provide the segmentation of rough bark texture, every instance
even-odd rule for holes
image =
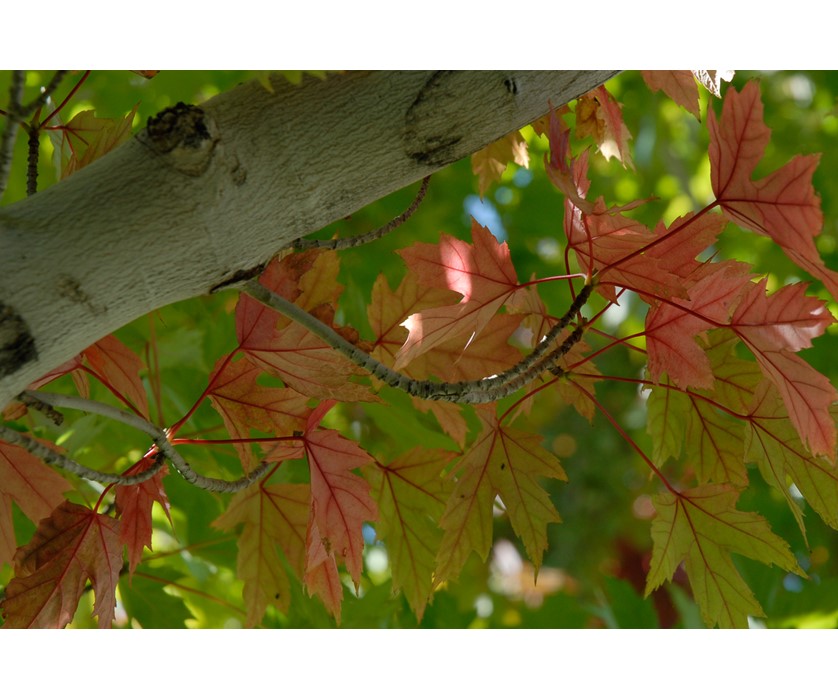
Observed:
[[[240,271],[263,263],[291,240],[316,230],[476,150],[547,112],[549,99],[555,107],[581,95],[613,75],[614,71],[511,72],[380,72],[344,75],[295,87],[277,82],[274,94],[255,84],[242,85],[198,107],[178,105],[157,115],[137,137],[66,180],[26,200],[0,210],[0,408],[27,385],[111,331],[163,305],[203,294]]]

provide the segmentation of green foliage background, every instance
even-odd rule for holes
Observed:
[[[537,585],[506,519],[495,519],[496,549],[486,564],[472,557],[458,581],[437,592],[421,623],[422,627],[650,627],[665,623],[686,627],[702,626],[684,582],[677,581],[649,599],[642,598],[645,565],[651,548],[647,502],[655,487],[644,464],[604,419],[597,417],[591,426],[572,409],[540,402],[528,421],[561,459],[570,479],[550,494],[565,522],[549,529],[551,543]],[[532,172],[511,166],[480,204],[468,159],[454,164],[433,177],[428,195],[415,218],[371,248],[348,251],[342,258],[342,321],[368,333],[365,309],[375,277],[383,271],[394,285],[403,273],[403,263],[393,252],[416,241],[436,241],[441,231],[468,238],[472,214],[508,241],[520,279],[563,273],[562,199],[545,177],[542,161],[547,142],[529,130]],[[237,627],[243,624],[242,584],[235,578],[236,536],[215,530],[210,523],[223,512],[229,497],[207,494],[170,475],[165,483],[172,506],[173,527],[157,510],[154,551],[132,576],[121,579],[118,625],[129,627]],[[699,208],[711,200],[706,128],[660,93],[651,93],[637,72],[624,72],[607,85],[622,105],[625,121],[632,134],[636,172],[596,156],[592,161],[592,192],[615,204],[652,196],[656,199],[631,213],[649,226]],[[817,245],[828,267],[838,269],[838,110],[838,72],[739,73],[732,82],[738,89],[749,79],[761,80],[766,122],[774,134],[762,167],[768,172],[798,153],[823,153],[814,184],[821,196],[826,221]],[[781,627],[838,625],[838,538],[806,507],[807,547],[781,495],[770,490],[754,470],[750,487],[740,501],[740,509],[759,511],[793,547],[808,580],[738,558],[737,564],[768,615],[760,624]],[[123,329],[118,337],[141,353],[154,332],[158,338],[163,387],[162,415],[151,415],[163,425],[182,416],[198,396],[217,357],[235,347],[232,294],[188,301],[162,310]],[[175,101],[200,102],[258,74],[243,72],[163,72],[150,81],[128,72],[93,72],[64,115],[89,107],[105,117],[121,116],[140,102],[134,128]],[[457,449],[432,418],[416,414],[407,399],[390,392],[392,407],[340,406],[328,418],[374,455],[392,455],[418,444]],[[385,548],[371,528],[367,535],[367,569],[359,597],[345,589],[343,627],[414,627],[418,623],[403,599],[392,595]],[[93,468],[110,468],[116,458],[129,465],[144,447],[128,429],[89,417],[53,437]],[[790,282],[800,273],[769,240],[729,227],[720,245],[725,256],[746,260],[778,284]],[[643,402],[634,385],[599,383],[598,397],[642,447],[649,449]],[[318,236],[359,234],[388,220],[411,202],[416,186],[391,195],[324,229]],[[330,627],[335,623],[318,601],[310,598],[297,584],[288,616],[270,609],[262,623],[268,627]],[[232,476],[238,463],[232,450],[193,450],[184,455],[204,473]],[[604,372],[639,377],[643,357],[618,348],[597,361]],[[835,332],[802,355],[836,384]],[[19,139],[15,168],[4,204],[25,195],[25,139]],[[644,309],[628,301],[624,318],[614,317],[614,329],[626,334],[642,328]],[[551,310],[561,312],[567,305],[567,287],[543,284],[539,290]],[[49,143],[43,139],[40,188],[55,182]],[[191,419],[194,430],[209,430],[219,422],[207,404]],[[91,596],[85,595],[73,625],[93,626]],[[16,512],[18,542],[28,541],[35,527]],[[11,566],[0,569],[0,586],[11,578]],[[8,94],[8,75],[0,76],[0,94]],[[290,74],[290,80],[322,78]],[[828,298],[816,282],[810,290]],[[710,97],[710,108],[719,110],[719,101]],[[105,391],[92,397],[109,401]]]

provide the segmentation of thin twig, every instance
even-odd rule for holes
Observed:
[[[556,363],[581,337],[584,326],[580,325],[558,349],[550,350],[559,333],[571,322],[586,301],[592,288],[591,283],[585,286],[567,312],[539,345],[533,353],[509,370],[501,374],[477,380],[453,383],[414,379],[385,365],[354,345],[328,326],[292,302],[275,293],[255,280],[251,279],[240,284],[240,288],[259,301],[303,326],[354,363],[388,385],[420,398],[466,404],[489,403],[509,396],[547,369],[554,367]]]
[[[8,108],[7,113],[7,124],[0,142],[0,198],[5,191],[11,170],[15,142],[19,125],[19,117],[25,82],[25,71],[13,71],[12,75]]]
[[[378,239],[400,226],[413,215],[421,203],[427,191],[430,175],[423,179],[420,187],[414,199],[405,211],[383,226],[365,234],[343,239],[321,240],[310,240],[299,238],[291,243],[290,248],[295,251],[302,251],[311,249],[342,250],[360,246]]]
[[[109,405],[75,396],[36,391],[28,391],[23,394],[42,403],[56,407],[78,410],[99,415],[125,424],[149,435],[153,440],[159,451],[163,453],[182,477],[188,482],[207,491],[230,493],[242,490],[259,479],[272,467],[271,463],[264,463],[245,477],[231,481],[202,476],[194,471],[172,445],[166,432],[152,423],[140,417]]]
[[[20,115],[27,115],[32,113],[44,106],[49,98],[59,86],[64,77],[70,71],[64,70],[57,70],[48,84],[42,90],[36,98],[26,105],[21,108]]]
[[[27,185],[27,195],[30,196],[37,192],[38,165],[40,153],[40,130],[38,126],[33,124],[29,127],[28,150]]]
[[[105,484],[113,484],[121,486],[129,486],[139,484],[151,478],[161,470],[165,463],[161,460],[148,469],[138,474],[127,476],[106,473],[86,467],[68,458],[33,438],[0,424],[0,436],[5,442],[18,445],[46,463],[57,467],[83,478]]]

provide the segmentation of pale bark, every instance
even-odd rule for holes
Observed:
[[[474,151],[547,112],[549,100],[556,108],[607,79],[614,71],[510,72],[383,72],[341,75],[295,87],[277,83],[274,94],[257,84],[242,85],[197,108],[163,112],[155,126],[63,182],[0,211],[0,408],[36,379],[104,336],[138,317],[164,305],[204,294],[238,272],[266,262],[281,247]]]

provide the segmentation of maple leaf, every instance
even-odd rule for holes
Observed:
[[[492,183],[500,182],[502,173],[506,170],[509,163],[513,162],[525,168],[529,168],[529,156],[527,143],[520,132],[516,130],[471,155],[472,172],[478,176],[478,189],[481,199]]]
[[[39,388],[57,378],[69,373],[80,396],[87,398],[89,395],[89,385],[83,362],[85,356],[81,353],[60,365],[28,386],[27,389],[33,390]]]
[[[119,515],[119,529],[120,541],[126,546],[130,573],[133,574],[142,557],[142,553],[145,546],[151,551],[152,533],[152,507],[154,502],[159,502],[171,524],[168,498],[165,492],[162,481],[167,472],[167,468],[163,468],[155,475],[141,483],[127,486],[121,485],[116,486],[115,504]],[[144,472],[153,467],[157,456],[146,456],[125,472],[126,476]]]
[[[668,97],[694,115],[696,119],[700,119],[699,96],[696,80],[692,72],[688,70],[642,70],[641,74],[648,87],[654,92],[662,90]]]
[[[631,136],[623,121],[621,108],[604,86],[600,86],[579,98],[576,107],[576,134],[578,138],[592,136],[600,151],[607,160],[614,157],[627,167],[634,168],[627,143]]]
[[[63,493],[73,490],[71,484],[22,447],[0,441],[0,566],[12,560],[16,547],[12,517],[12,503],[16,503],[27,517],[35,523],[48,516],[64,500]]]
[[[311,496],[309,484],[284,484],[266,485],[260,482],[234,496],[225,512],[213,522],[213,526],[230,531],[240,524],[244,525],[238,540],[237,575],[244,583],[243,597],[247,608],[246,626],[252,627],[260,622],[268,605],[272,605],[284,612],[288,613],[291,597],[291,588],[283,559],[276,547],[281,548],[287,562],[301,580],[305,573],[306,541]]]
[[[280,314],[246,295],[239,297],[236,312],[236,327],[239,346],[255,364],[281,379],[289,386],[305,396],[346,401],[368,401],[376,399],[368,387],[350,382],[350,378],[359,372],[357,366],[307,329],[288,320]],[[312,312],[327,325],[332,325],[333,303],[341,288],[335,284],[337,257],[316,251],[305,253],[273,261],[262,274],[259,281],[266,287]]]
[[[96,377],[118,398],[125,403],[137,409],[143,417],[148,418],[149,413],[147,396],[139,374],[145,365],[133,351],[112,335],[103,338],[93,345],[84,350],[82,354]]]
[[[731,82],[736,72],[732,70],[692,70],[693,75],[707,90],[717,98],[721,98],[721,82]]]
[[[312,519],[309,523],[307,538],[307,558],[306,571],[303,580],[310,594],[317,594],[324,603],[327,609],[335,618],[337,623],[340,624],[341,603],[343,598],[343,587],[340,580],[334,551],[327,546],[327,542],[321,534],[316,521]]]
[[[464,334],[472,336],[479,334],[501,307],[512,300],[519,291],[516,275],[507,244],[498,242],[489,230],[472,220],[472,245],[447,235],[442,236],[439,244],[415,244],[409,248],[398,251],[410,269],[416,274],[421,285],[436,288],[449,289],[463,295],[460,303],[413,313],[403,324],[409,331],[408,338],[396,357],[396,369],[406,366],[420,354],[451,338]]]
[[[689,386],[711,388],[713,384],[713,376],[709,361],[704,350],[695,340],[695,336],[715,326],[725,325],[729,315],[729,308],[737,302],[750,278],[744,274],[741,264],[718,264],[713,272],[695,283],[688,291],[689,299],[676,303],[666,303],[651,307],[646,317],[646,332],[649,375],[654,382],[665,371],[674,383],[683,388]]]
[[[60,129],[60,140],[56,144],[56,152],[60,154],[64,163],[61,169],[61,178],[67,177],[112,150],[131,136],[133,120],[139,105],[135,106],[123,119],[109,119],[96,117],[93,110],[86,110],[78,113]]]
[[[4,627],[27,628],[61,628],[71,622],[88,579],[92,583],[95,599],[93,613],[97,616],[100,629],[109,627],[113,619],[116,601],[115,592],[122,563],[122,545],[119,538],[119,523],[114,519],[97,513],[85,507],[64,501],[48,518],[41,521],[30,543],[20,549],[15,557],[15,575],[6,588],[3,604]]]
[[[656,496],[653,500],[657,513],[652,525],[653,552],[646,587],[646,595],[671,578],[680,563],[684,562],[696,602],[699,606],[704,620],[709,626],[732,627],[747,627],[747,616],[764,617],[762,609],[751,591],[734,566],[730,554],[735,553],[769,564],[776,564],[805,578],[786,542],[772,533],[767,522],[758,514],[738,511],[735,507],[740,492],[730,485],[712,484],[690,489],[681,493],[666,493]]]
[[[834,297],[838,299],[838,274],[824,266],[813,240],[820,232],[823,222],[820,200],[812,185],[812,175],[820,159],[817,155],[797,156],[784,166],[758,181],[751,181],[751,174],[761,159],[771,134],[763,120],[763,108],[757,83],[751,81],[738,93],[733,87],[727,91],[723,104],[721,120],[711,111],[709,115],[711,182],[715,196],[729,218],[744,228],[771,237],[797,265],[822,281]]]
[[[838,530],[838,470],[833,462],[823,457],[815,457],[805,448],[795,428],[788,419],[788,414],[776,389],[767,382],[763,382],[754,395],[745,437],[745,458],[757,464],[764,479],[782,493],[796,518],[801,531],[805,533],[802,512],[790,492],[790,482],[794,484],[806,500],[828,525]]]
[[[683,454],[682,464],[686,468],[694,470],[699,483],[715,482],[743,486],[748,483],[747,472],[743,459],[744,446],[742,423],[732,419],[695,395],[689,395],[664,387],[656,387],[649,397],[647,406],[649,411],[648,430],[653,439],[654,449],[652,456],[654,461],[661,463],[671,456],[677,459]]]
[[[421,620],[432,589],[432,577],[443,531],[436,524],[444,509],[450,489],[448,482],[441,478],[443,469],[457,455],[452,452],[414,448],[391,463],[365,467],[363,473],[370,484],[373,497],[378,505],[380,516],[376,526],[377,536],[386,543],[392,574],[394,591],[403,591],[418,620]]]
[[[684,266],[697,267],[694,258],[696,246],[688,232],[678,233],[678,241],[660,240],[665,231],[653,233],[641,224],[622,215],[619,210],[607,209],[601,197],[589,212],[581,211],[573,202],[568,202],[565,213],[565,230],[569,246],[576,255],[580,268],[592,272],[599,271],[597,291],[611,302],[618,301],[612,285],[634,289],[642,295],[643,291],[666,297],[683,297],[686,282],[680,273]],[[660,246],[663,252],[654,252]]]
[[[497,419],[485,409],[478,412],[484,427],[482,432],[458,463],[456,470],[461,472],[439,523],[444,532],[438,556],[437,581],[456,577],[472,550],[485,560],[491,543],[493,503],[497,494],[506,508],[514,531],[521,539],[536,569],[540,567],[544,550],[547,546],[546,527],[549,522],[561,522],[559,515],[537,478],[544,476],[563,480],[567,478],[556,457],[541,447],[541,437],[499,423]]]
[[[445,288],[435,288],[421,284],[414,273],[409,270],[396,289],[392,290],[383,274],[379,275],[373,286],[370,304],[366,312],[375,338],[372,355],[386,364],[392,364],[408,333],[401,324],[409,316],[425,309],[455,304],[461,296]]]
[[[830,413],[830,407],[838,398],[838,393],[825,376],[818,372],[793,352],[811,346],[812,338],[819,336],[834,320],[822,301],[805,296],[805,283],[788,286],[769,296],[766,295],[766,279],[757,284],[750,285],[731,317],[730,326],[754,354],[763,372],[777,387],[785,403],[792,421],[801,436],[816,455],[834,456],[836,446],[836,431],[835,422]]]
[[[377,508],[369,493],[369,484],[351,470],[370,464],[374,461],[360,446],[342,436],[336,431],[317,427],[322,416],[331,408],[332,402],[326,402],[316,409],[309,418],[304,438],[306,456],[310,467],[312,504],[311,519],[316,525],[326,552],[346,562],[347,569],[357,585],[361,575],[363,547],[362,527],[364,522],[377,520]]]
[[[291,436],[295,430],[302,430],[308,413],[307,398],[293,389],[264,387],[256,383],[262,370],[245,357],[230,362],[227,356],[216,363],[207,392],[213,406],[221,416],[232,439],[250,438],[251,430],[258,430],[273,436]],[[255,462],[250,443],[234,443],[246,472],[250,470]]]

